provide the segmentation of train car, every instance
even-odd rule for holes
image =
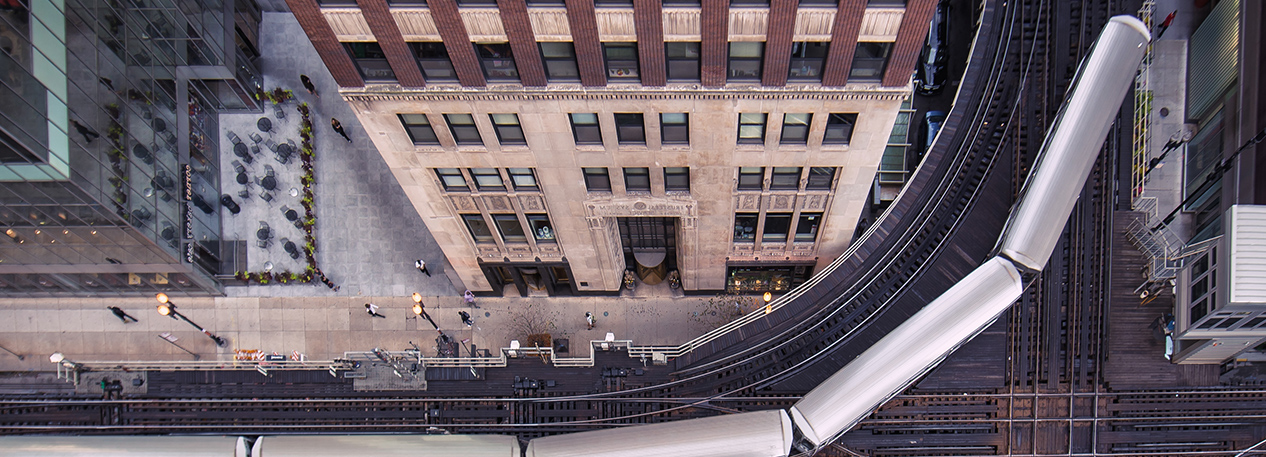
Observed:
[[[1139,64],[1145,53],[1151,35],[1142,21],[1131,16],[1115,16],[1107,24],[1074,78],[1072,89],[1048,134],[1034,168],[1004,229],[998,252],[1032,270],[1041,270],[1046,264],[1091,170],[1123,99],[1131,87]]]
[[[411,457],[447,457],[452,456],[475,457],[520,457],[520,447],[516,437],[501,435],[285,435],[281,436],[267,436],[257,439],[252,450],[251,457],[309,457],[334,456]]]
[[[920,378],[957,348],[985,329],[1020,296],[1024,288],[1021,274],[1013,264],[1005,259],[995,257],[980,266],[962,280],[807,394],[790,409],[792,420],[805,439],[815,448],[828,444],[862,420],[877,408]]]
[[[160,457],[178,456],[183,457],[248,457],[247,448],[244,438],[238,437],[213,436],[0,436],[0,456],[9,457]]]
[[[770,410],[704,418],[542,437],[529,441],[525,457],[626,457],[663,456],[686,457],[779,457],[789,455],[793,438],[792,423],[784,410]]]

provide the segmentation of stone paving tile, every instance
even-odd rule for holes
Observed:
[[[294,90],[297,100],[286,105],[286,122],[293,123],[293,127],[276,127],[278,136],[292,136],[298,143],[298,114],[293,108],[298,101],[311,104],[316,152],[316,180],[318,264],[330,279],[341,286],[338,296],[391,296],[419,291],[427,295],[454,295],[465,289],[443,273],[450,267],[396,180],[357,121],[349,105],[339,97],[336,85],[295,19],[288,13],[265,13],[261,26],[260,48],[269,52],[261,58],[260,66],[266,88],[281,87]],[[230,296],[315,296],[336,294],[323,286],[308,285],[294,286],[269,285],[227,288]],[[243,204],[243,213],[236,216],[250,231],[245,238],[254,249],[254,230],[258,220],[244,218],[248,206]],[[354,140],[351,145],[329,127],[331,117],[338,118]],[[317,87],[320,97],[311,96],[302,87],[298,78],[301,73],[309,76]],[[266,257],[279,266],[290,259],[275,245]],[[259,114],[244,115],[232,125],[248,124],[235,129],[253,129]],[[433,276],[428,277],[412,268],[416,259],[425,259]],[[279,204],[271,204],[270,221],[280,216]],[[255,162],[271,163],[280,172],[279,164],[270,155]],[[232,171],[230,151],[223,168]],[[229,178],[225,187],[231,189],[238,185]],[[257,264],[255,252],[251,252],[253,269]],[[226,220],[226,239],[229,232],[230,215]],[[291,207],[302,209],[296,198]],[[271,116],[271,103],[264,112]],[[256,206],[263,201],[256,199],[251,203]],[[296,157],[291,165],[298,170]]]

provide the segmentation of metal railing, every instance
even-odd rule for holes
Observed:
[[[1131,164],[1131,202],[1136,204],[1143,192],[1146,181],[1146,174],[1148,170],[1148,152],[1151,135],[1151,113],[1153,93],[1150,87],[1150,70],[1153,59],[1153,48],[1150,41],[1135,81],[1133,117],[1134,121],[1132,141],[1133,146]],[[1138,16],[1151,31],[1155,6],[1154,0],[1144,0],[1142,6],[1139,10]]]

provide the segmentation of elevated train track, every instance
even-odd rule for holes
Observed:
[[[1034,0],[982,3],[980,30],[959,96],[941,136],[905,192],[853,248],[775,312],[672,360],[672,380],[609,391],[558,391],[553,398],[427,398],[339,397],[339,386],[311,399],[196,398],[139,400],[48,399],[0,401],[0,433],[193,433],[426,432],[437,427],[452,433],[506,433],[528,438],[550,434],[789,406],[803,393],[861,352],[976,266],[991,248],[1078,61],[1109,16],[1131,10],[1114,1],[1067,2]],[[838,443],[869,455],[1036,455],[1222,453],[1261,439],[1256,433],[1266,424],[1266,390],[1114,392],[1104,389],[1101,375],[1107,276],[1105,269],[1114,199],[1115,150],[1109,147],[1094,171],[1052,263],[1005,320],[1008,346],[990,350],[1007,359],[1005,387],[944,392],[935,385],[917,387],[888,403]],[[1161,434],[1179,438],[1154,445]],[[942,369],[956,370],[953,358]]]

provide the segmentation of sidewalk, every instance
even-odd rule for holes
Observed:
[[[349,351],[368,351],[376,347],[392,350],[409,349],[408,341],[419,344],[425,356],[434,356],[436,332],[424,319],[413,319],[412,300],[406,296],[384,297],[229,297],[210,299],[171,298],[181,313],[229,342],[221,349],[187,323],[158,315],[153,299],[0,299],[0,346],[26,356],[24,361],[0,351],[0,371],[47,371],[53,368],[47,357],[57,351],[74,361],[192,360],[192,356],[158,337],[167,331],[180,339],[175,343],[207,360],[233,360],[233,349],[253,349],[286,355],[297,350],[311,360],[329,360]],[[525,335],[515,334],[513,321],[530,305],[552,326],[553,339],[570,338],[571,357],[587,355],[589,340],[600,340],[609,332],[640,345],[678,345],[714,328],[692,314],[703,311],[710,296],[637,298],[620,297],[478,298],[479,309],[468,308],[460,296],[424,297],[425,309],[445,333],[459,341],[468,338],[479,348],[493,350],[508,346],[511,339],[524,339]],[[118,306],[140,320],[124,325],[105,307]],[[363,304],[369,302],[379,305],[384,318],[369,317]],[[470,312],[476,324],[470,329],[461,322],[458,311]],[[587,330],[584,315],[587,310],[598,318],[594,330]],[[705,321],[718,322],[715,315]],[[744,311],[756,309],[749,304]]]

